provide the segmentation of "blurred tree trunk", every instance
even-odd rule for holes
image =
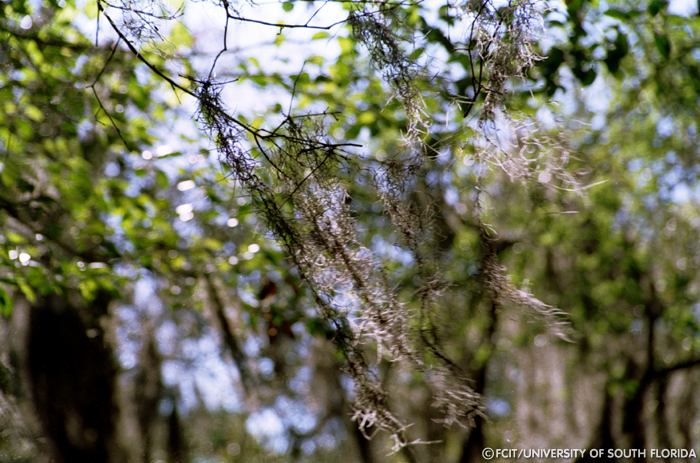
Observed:
[[[116,397],[116,385],[117,367],[113,350],[107,336],[104,322],[108,313],[111,297],[101,291],[90,305],[75,295],[64,297],[52,295],[38,299],[30,308],[26,341],[26,377],[31,398],[42,432],[49,440],[53,461],[58,463],[103,462],[125,462],[125,456],[119,444],[118,436],[119,409]]]
[[[161,378],[161,367],[162,359],[157,347],[154,330],[151,325],[147,324],[144,330],[144,343],[141,349],[140,360],[137,373],[134,382],[134,402],[136,409],[136,414],[141,442],[142,459],[143,463],[149,463],[154,445],[154,427],[160,418],[159,407],[164,390]]]
[[[187,442],[183,431],[182,422],[178,410],[176,397],[173,395],[172,402],[172,409],[168,417],[167,424],[167,445],[168,463],[184,463],[188,462]]]
[[[487,371],[494,348],[497,323],[498,306],[493,300],[490,305],[489,322],[486,331],[485,343],[489,346],[489,356],[479,367],[473,376],[475,379],[475,392],[483,396],[485,395],[487,379]],[[482,461],[482,451],[485,445],[484,424],[486,423],[482,417],[476,416],[474,425],[463,444],[460,463],[478,462]]]
[[[489,353],[471,374],[475,382],[474,391],[482,397],[486,397],[488,367],[496,347],[496,339],[498,324],[499,305],[495,294],[490,294],[486,300],[488,304],[488,318],[481,344]],[[485,446],[485,437],[484,430],[485,420],[478,414],[475,418],[474,425],[463,443],[459,463],[465,463],[478,462],[482,461],[482,451]],[[482,229],[480,233],[482,252],[480,266],[484,268],[488,259],[497,259],[502,252],[510,248],[517,241],[513,240],[499,240],[493,239]],[[482,274],[481,278],[487,279],[488,275]]]
[[[662,378],[656,386],[656,401],[657,405],[654,413],[656,424],[656,432],[657,440],[654,444],[655,447],[660,448],[674,448],[670,434],[670,425],[667,419],[667,408],[666,395],[669,381],[668,378]]]

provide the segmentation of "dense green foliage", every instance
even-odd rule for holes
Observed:
[[[148,2],[36,3],[14,0],[0,4],[0,305],[7,346],[0,351],[0,461],[71,460],[63,450],[93,445],[70,435],[71,418],[103,440],[114,461],[480,461],[482,448],[699,448],[700,287],[698,127],[700,100],[700,19],[673,13],[674,2],[572,1],[543,10],[538,2],[282,2],[277,6],[240,2],[191,2],[180,6]],[[99,364],[103,378],[36,371],[40,313],[78,313],[77,327],[105,351],[89,357],[73,349],[67,322],[55,323],[55,357],[77,366]],[[116,385],[114,394],[83,390],[114,424],[95,431],[64,391],[101,383]]]

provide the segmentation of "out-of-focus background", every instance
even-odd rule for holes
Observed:
[[[0,462],[477,462],[484,448],[671,448],[700,450],[700,149],[700,4],[687,1],[418,1],[375,2],[311,1],[94,2],[2,0],[0,10]],[[262,143],[305,124],[329,140],[354,144],[342,153],[357,170],[339,164],[335,174],[344,196],[327,208],[341,208],[352,220],[356,250],[369,255],[408,317],[408,330],[438,344],[478,397],[484,414],[444,427],[436,410],[434,373],[393,361],[359,329],[360,349],[386,394],[386,405],[406,422],[405,437],[423,442],[400,449],[377,425],[362,428],[354,405],[358,393],[338,339],[342,332],[322,310],[327,300],[317,290],[325,274],[305,275],[246,185],[219,156],[222,144],[195,97],[177,87],[214,82],[219,101],[246,127],[264,128],[268,137],[245,139],[263,181],[275,188],[286,179],[264,163]],[[410,220],[397,227],[391,200],[381,194],[380,168],[416,140],[427,148],[427,158],[400,193]],[[347,20],[349,13],[369,16],[386,7],[388,30],[399,48],[366,40],[377,32]],[[347,322],[361,326],[363,301],[339,280],[333,288],[333,304],[348,307]],[[473,24],[488,14],[491,21],[480,32],[517,45],[528,21],[528,55],[475,40]],[[525,57],[532,66],[505,76],[496,90],[498,72]],[[292,201],[280,200],[280,211],[302,220]],[[440,362],[435,351],[420,352],[422,365]],[[521,18],[522,3],[531,3],[536,18]],[[497,295],[504,284],[518,293],[508,299]],[[391,81],[414,75],[411,87]],[[505,276],[494,284],[494,267]]]

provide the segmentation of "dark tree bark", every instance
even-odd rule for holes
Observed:
[[[152,327],[148,326],[145,330],[145,338],[140,357],[140,361],[134,383],[134,400],[139,430],[142,440],[142,462],[150,463],[154,443],[153,435],[154,427],[160,418],[159,407],[164,392],[161,377],[161,357],[156,344],[155,334]]]
[[[485,445],[484,425],[486,421],[480,416],[476,416],[474,425],[469,434],[462,447],[462,453],[459,462],[464,463],[478,462],[482,461],[482,451]],[[494,348],[496,328],[497,329],[498,305],[492,301],[490,306],[489,319],[489,324],[487,327],[486,340],[492,353]],[[480,366],[475,375],[475,392],[483,396],[486,390],[487,372],[489,361],[487,360]]]
[[[115,394],[117,367],[112,348],[105,335],[100,319],[107,314],[110,297],[101,292],[89,307],[76,297],[76,301],[54,295],[39,299],[31,308],[26,344],[26,367],[28,386],[42,431],[49,440],[53,458],[56,463],[107,462],[120,462],[125,460],[118,446],[117,426],[119,411]]]
[[[183,431],[181,419],[178,410],[175,398],[172,398],[172,410],[168,417],[167,426],[168,424],[167,450],[169,463],[188,463],[187,441]]]
[[[658,448],[674,448],[671,438],[670,429],[670,425],[667,419],[667,409],[666,394],[669,380],[666,378],[662,378],[656,386],[655,392],[657,404],[654,415],[655,416],[656,426],[657,442],[653,444]]]

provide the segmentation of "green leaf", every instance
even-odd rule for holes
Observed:
[[[180,22],[176,22],[171,31],[170,38],[172,42],[176,45],[182,45],[188,47],[192,46],[193,42],[193,38],[190,32],[184,24]]]
[[[32,120],[36,122],[40,122],[44,120],[44,115],[42,111],[40,109],[33,105],[28,105],[24,108],[26,116],[28,117]]]
[[[6,319],[10,319],[9,318],[12,312],[13,306],[13,302],[8,293],[2,288],[0,288],[0,315]]]
[[[669,39],[667,35],[659,32],[654,32],[654,40],[656,47],[663,57],[667,59],[670,55],[671,51],[671,44]]]
[[[653,16],[656,16],[661,10],[666,8],[668,4],[668,0],[652,0],[649,4],[648,8],[648,12]]]
[[[627,37],[618,29],[616,39],[611,50],[609,50],[605,60],[605,62],[610,72],[614,74],[619,70],[621,60],[628,54],[629,48]]]
[[[343,37],[340,37],[338,40],[339,45],[343,54],[346,54],[351,53],[354,47],[354,43],[351,39]]]
[[[604,15],[617,19],[622,20],[626,20],[630,19],[630,14],[629,12],[614,8],[611,8],[604,13]]]
[[[16,283],[20,290],[29,302],[35,302],[36,298],[36,294],[32,287],[22,278],[17,278]]]
[[[15,232],[11,231],[5,231],[5,236],[9,243],[14,244],[21,244],[25,242],[25,240],[23,236]]]
[[[376,116],[373,112],[369,111],[365,111],[358,116],[357,120],[358,124],[364,125],[368,125],[372,123],[376,120]]]
[[[285,12],[290,12],[292,11],[294,7],[294,3],[290,1],[288,1],[282,3],[282,7]]]
[[[325,39],[330,37],[330,34],[326,31],[318,31],[320,32],[316,32],[311,38],[312,40],[316,40]]]
[[[415,60],[417,59],[424,54],[425,50],[425,48],[421,47],[419,48],[417,48],[410,53],[409,58],[411,60]]]

